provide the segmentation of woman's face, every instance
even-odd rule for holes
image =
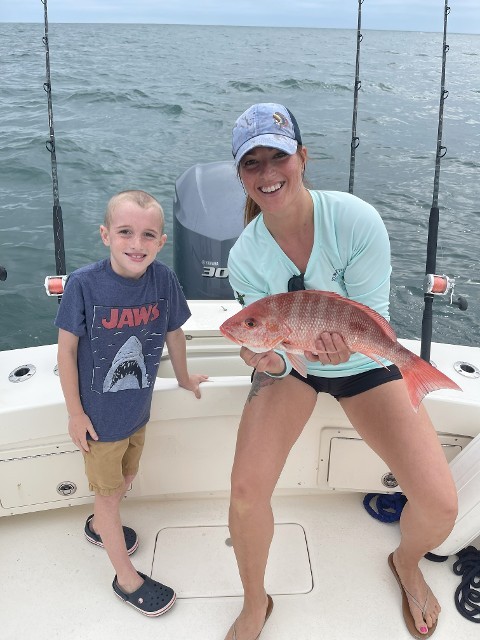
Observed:
[[[299,152],[289,155],[282,151],[271,147],[255,147],[240,160],[239,173],[246,191],[251,198],[259,205],[263,213],[273,212],[286,209],[289,205],[293,204],[296,198],[304,188],[302,179],[306,156],[306,150],[303,146]]]

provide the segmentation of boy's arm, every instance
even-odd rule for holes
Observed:
[[[94,440],[99,439],[89,418],[85,413],[80,398],[78,376],[77,354],[78,346],[78,337],[71,333],[59,328],[58,343],[58,368],[61,386],[64,396],[69,419],[68,426],[69,433],[72,440],[79,448],[88,452],[89,448],[86,437],[87,431]]]
[[[208,379],[208,375],[198,374],[190,375],[187,368],[186,349],[186,341],[183,329],[179,328],[173,331],[167,332],[166,337],[166,343],[173,369],[179,385],[184,388],[193,392],[197,398],[201,397],[199,385]]]

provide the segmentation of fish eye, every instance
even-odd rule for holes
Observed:
[[[244,322],[245,326],[249,328],[255,328],[256,324],[256,322],[254,318],[246,318]]]

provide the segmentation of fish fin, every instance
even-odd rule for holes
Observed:
[[[287,355],[293,367],[299,374],[305,378],[307,377],[307,370],[306,365],[304,359],[300,356],[296,354],[287,352]]]
[[[425,396],[431,392],[440,389],[452,389],[462,391],[461,387],[448,377],[429,363],[418,356],[410,352],[411,356],[403,366],[398,365],[406,384],[408,394],[413,408],[417,411],[420,404]]]
[[[288,338],[291,334],[291,330],[289,326],[285,324],[282,324],[281,327],[275,327],[278,331],[271,331],[270,339],[266,340],[265,343],[266,350],[276,349],[277,347],[282,348],[283,343],[288,344]]]
[[[338,301],[351,307],[355,307],[363,312],[377,324],[381,327],[386,336],[394,341],[398,340],[396,334],[393,328],[387,320],[380,314],[373,309],[359,302],[330,291],[303,290],[301,291],[290,292],[287,294],[278,294],[281,295],[298,295],[308,299],[309,296],[313,297],[319,294],[324,298],[328,298],[334,301]]]
[[[283,336],[275,336],[269,340],[265,340],[261,347],[249,345],[248,342],[243,343],[243,347],[244,346],[255,353],[264,353],[268,351],[273,350],[277,348],[285,350],[282,345],[283,345]]]
[[[377,355],[369,352],[363,351],[362,350],[363,355],[365,355],[378,364],[387,370],[389,370],[389,367],[381,361]]]

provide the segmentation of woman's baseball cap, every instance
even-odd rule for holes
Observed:
[[[293,115],[285,106],[274,103],[260,103],[252,106],[248,109],[237,119],[232,132],[232,153],[237,166],[244,155],[257,146],[277,148],[292,156],[297,150],[298,145],[302,145],[301,135],[297,122]]]

